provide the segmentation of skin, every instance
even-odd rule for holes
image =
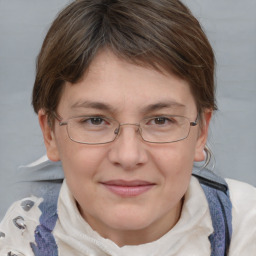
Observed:
[[[184,140],[175,143],[159,144],[151,144],[142,140],[135,126],[130,125],[122,127],[121,133],[115,141],[102,145],[90,145],[75,143],[69,139],[65,126],[59,126],[58,121],[54,123],[54,128],[49,127],[44,110],[40,110],[38,114],[49,159],[62,162],[67,184],[77,203],[82,217],[102,236],[110,239],[120,246],[147,243],[158,239],[171,229],[179,219],[182,207],[182,200],[189,185],[193,163],[204,159],[203,150],[206,142],[208,128],[211,117],[211,110],[203,112],[202,124],[191,128],[189,136]],[[171,114],[184,115],[194,122],[197,116],[196,104],[187,82],[173,75],[132,64],[118,58],[109,50],[100,51],[91,64],[88,71],[79,82],[73,85],[66,83],[56,112],[65,120],[74,116],[93,114],[100,114],[114,118],[121,123],[137,123],[146,116],[151,116],[163,114]],[[150,182],[153,186],[147,191],[137,196],[123,197],[108,190],[102,183],[116,179],[128,181],[139,180]],[[101,109],[97,106],[87,105],[88,101],[107,104],[110,108]],[[144,110],[150,105],[154,105],[155,109]]]

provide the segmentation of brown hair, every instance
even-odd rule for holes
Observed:
[[[211,46],[198,21],[184,5],[177,0],[77,0],[65,8],[56,18],[48,32],[37,60],[37,71],[34,86],[32,103],[36,114],[42,107],[49,116],[56,110],[60,99],[63,84],[67,81],[73,83],[77,82],[82,76],[99,50],[106,47],[119,57],[136,64],[152,67],[159,70],[162,68],[168,72],[173,73],[189,82],[200,114],[205,108],[216,109],[214,78],[214,56]]]

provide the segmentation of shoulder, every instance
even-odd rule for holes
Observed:
[[[254,200],[255,200],[256,191],[256,187],[253,186],[249,184],[239,181],[231,179],[225,179],[228,184],[230,190],[230,194],[234,199],[239,201],[245,197],[248,197],[249,195],[249,199]]]
[[[226,179],[227,184],[228,183],[231,201],[232,201],[233,210],[233,214],[235,218],[242,218],[249,217],[251,213],[252,215],[256,214],[256,188],[253,186],[246,183],[230,179]]]
[[[233,231],[231,243],[230,248],[230,255],[234,256],[239,255],[245,255],[249,256],[251,255],[255,255],[256,247],[256,188],[248,184],[234,180],[228,179],[225,181],[228,183],[232,205],[232,225]]]
[[[28,197],[14,203],[9,209],[0,224],[0,255],[10,255],[7,253],[12,252],[12,255],[25,255],[27,256],[34,255],[30,246],[30,242],[34,242],[34,232],[39,223],[39,219],[41,215],[41,210],[40,212],[39,206],[43,200],[37,197]]]

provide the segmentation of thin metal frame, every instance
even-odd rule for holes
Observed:
[[[71,119],[82,117],[88,117],[86,116],[78,116],[70,118],[65,121],[61,121],[64,119],[62,117],[55,112],[53,114],[57,121],[59,121],[59,126],[65,126],[65,124],[67,128],[66,128],[68,136],[73,142],[81,144],[93,145],[97,145],[106,144],[113,142],[120,134],[120,127],[126,125],[133,125],[138,126],[139,134],[143,141],[154,144],[161,144],[172,143],[184,140],[188,137],[190,133],[190,128],[187,135],[187,136],[181,139],[173,141],[161,142],[155,142],[149,141],[144,139],[142,133],[140,123],[120,123],[116,120],[112,118],[107,117],[108,119],[116,121],[119,125],[118,128],[113,133],[117,135],[111,141],[99,143],[94,143],[82,142],[74,140],[69,134],[68,129],[68,121]],[[188,118],[184,116],[174,115],[167,115],[170,116],[177,117],[181,117],[185,118],[189,121],[190,127],[196,126],[198,123],[199,118],[199,114],[197,114],[195,121],[191,122]],[[143,119],[140,121],[147,119],[147,118]],[[117,130],[119,131],[116,132],[116,131]]]

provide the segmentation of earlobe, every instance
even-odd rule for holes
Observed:
[[[209,127],[210,122],[212,115],[212,110],[205,110],[202,116],[200,127],[200,130],[196,145],[194,161],[196,162],[200,162],[205,160],[205,153],[204,151],[207,140]]]
[[[47,153],[48,158],[52,161],[59,161],[60,159],[55,136],[53,130],[48,121],[48,117],[44,110],[42,108],[38,113],[38,118],[39,122],[43,135],[45,145]]]

